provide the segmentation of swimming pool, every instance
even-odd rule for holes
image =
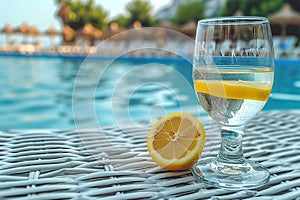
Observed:
[[[95,58],[85,61],[83,57],[61,57],[55,56],[51,57],[43,56],[13,56],[1,55],[0,60],[0,84],[1,88],[0,105],[1,114],[0,119],[0,129],[70,129],[75,128],[75,121],[77,126],[93,126],[97,123],[102,126],[133,123],[138,124],[148,124],[167,113],[178,111],[189,112],[199,117],[206,115],[197,102],[191,83],[191,65],[188,61],[178,58],[144,58],[122,57],[115,60],[108,58]],[[300,60],[282,60],[276,60],[275,81],[272,96],[263,110],[282,109],[300,109]]]

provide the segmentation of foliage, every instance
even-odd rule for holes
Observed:
[[[245,15],[250,15],[267,16],[280,8],[283,4],[283,0],[271,0],[273,1],[265,0],[227,0],[225,5],[221,13],[222,13],[223,16],[227,16],[234,15],[238,10],[242,12]]]
[[[66,5],[70,8],[70,12],[67,17],[67,24],[74,29],[80,29],[87,23],[91,24],[95,27],[102,30],[106,28],[108,17],[108,12],[104,10],[101,6],[95,4],[93,0],[55,0],[56,4],[61,5]],[[252,15],[267,16],[277,11],[286,3],[290,3],[294,9],[300,11],[300,0],[231,0],[227,0],[225,5],[221,12],[220,12],[222,16],[227,16],[234,15],[239,10],[245,15]],[[152,26],[159,22],[159,20],[153,18],[152,11],[152,7],[149,0],[131,0],[126,6],[125,8],[127,12],[126,15],[120,15],[109,23],[115,22],[118,23],[120,27],[127,28],[132,26],[135,21],[139,21],[144,26]],[[171,20],[173,23],[181,25],[186,23],[192,20],[196,21],[205,17],[205,6],[204,1],[188,0],[179,6],[174,16]]]
[[[172,19],[173,23],[181,25],[182,24],[184,24],[192,20],[195,21],[197,21],[205,17],[204,10],[205,12],[205,6],[203,2],[195,1],[187,1],[187,2],[179,6],[179,8],[178,8],[174,18]]]
[[[223,16],[227,16],[234,15],[236,11],[240,10],[244,15],[251,15],[264,16],[266,17],[280,9],[285,3],[289,3],[294,9],[299,11],[300,9],[300,0],[271,0],[273,1],[267,0],[227,0],[225,5],[221,12],[222,17]]]
[[[243,0],[242,2],[241,0],[241,8],[246,15],[250,15],[267,16],[281,8],[284,2],[283,1],[285,0],[273,0],[271,1],[267,0],[263,0],[247,1]]]
[[[135,21],[139,21],[143,26],[151,26],[152,24],[153,19],[152,18],[152,7],[149,1],[141,0],[133,0],[126,5],[126,9],[129,15],[127,19],[127,27],[132,26],[132,25]]]
[[[107,24],[107,20],[108,12],[104,10],[101,6],[95,5],[94,1],[92,0],[84,1],[76,0],[70,1],[72,0],[56,0],[56,3],[61,5],[63,4],[67,5],[70,9],[70,12],[68,16],[69,20],[69,24],[68,25],[72,28],[76,30],[82,28],[85,24],[89,23],[93,25],[95,27],[99,29],[103,29],[105,28]]]

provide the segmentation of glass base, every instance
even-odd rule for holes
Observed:
[[[217,158],[208,158],[204,159],[201,159],[198,163],[193,166],[192,171],[193,175],[201,181],[207,184],[212,185],[216,187],[231,189],[237,190],[242,189],[247,189],[259,187],[265,185],[269,181],[270,175],[267,169],[263,166],[258,163],[251,161],[247,160],[242,164],[232,164],[220,162],[217,161]]]

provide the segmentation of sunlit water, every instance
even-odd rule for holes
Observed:
[[[122,58],[118,60],[96,59],[85,61],[81,59],[53,57],[49,58],[42,57],[0,56],[0,83],[1,87],[0,104],[0,129],[42,129],[46,128],[55,129],[72,129],[76,126],[95,126],[95,121],[101,126],[121,124],[149,124],[167,113],[179,111],[188,112],[199,117],[206,115],[198,103],[191,84],[192,66],[188,61],[181,59],[138,59]],[[300,61],[278,60],[276,64],[274,89],[271,97],[263,110],[278,109],[300,109]]]

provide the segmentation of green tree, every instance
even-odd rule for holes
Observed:
[[[151,26],[152,24],[153,19],[152,18],[152,7],[149,1],[141,0],[133,0],[126,5],[126,9],[129,15],[127,19],[127,27],[131,26],[135,21],[139,21],[143,26]]]
[[[256,16],[254,15],[261,16],[267,16],[281,8],[285,2],[285,0],[271,0],[273,1],[267,0],[227,0],[225,5],[221,12],[222,17],[223,16],[227,16],[234,15],[236,11],[240,11],[245,15],[249,15]]]
[[[192,20],[195,21],[197,21],[205,17],[205,12],[204,14],[205,8],[205,6],[203,2],[195,1],[187,1],[187,3],[185,3],[179,6],[179,8],[178,8],[174,18],[172,20],[173,23],[181,25],[182,24],[184,24]]]
[[[276,11],[282,7],[284,3],[284,0],[271,0],[273,1],[267,0],[250,0],[252,1],[246,0],[242,0],[241,3],[241,8],[244,14],[247,15],[251,15],[256,16],[254,15],[261,16],[265,16],[265,17]]]
[[[93,0],[84,1],[76,0],[73,1],[69,0],[56,0],[56,3],[60,5],[66,5],[68,6],[70,11],[68,14],[68,25],[72,28],[76,30],[82,28],[85,24],[89,23],[93,25],[95,27],[99,29],[103,29],[106,27],[107,23],[108,12],[104,10],[101,6],[95,4]]]

